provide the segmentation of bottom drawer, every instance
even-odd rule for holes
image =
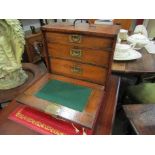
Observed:
[[[106,80],[107,73],[107,69],[106,68],[98,67],[91,65],[84,64],[71,61],[56,59],[51,59],[50,63],[51,65],[51,69],[52,73],[58,74],[74,78],[79,79],[80,79],[104,85]]]

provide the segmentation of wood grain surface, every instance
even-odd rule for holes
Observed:
[[[67,34],[62,33],[46,32],[46,37],[47,43],[57,43],[77,46],[78,45],[80,47],[85,47],[95,49],[107,49],[111,50],[111,48],[113,44],[113,38],[102,37],[90,36],[80,34],[78,35],[80,38],[80,42],[78,42],[70,41],[70,37],[71,37],[75,34],[71,34],[67,33]]]
[[[89,35],[101,36],[108,37],[113,37],[117,36],[117,34],[120,28],[120,26],[116,25],[96,25],[92,24],[89,26],[85,26],[85,23],[82,27],[82,25],[78,26],[73,26],[73,24],[67,23],[60,24],[58,23],[54,23],[52,24],[46,25],[42,27],[43,32],[44,31],[55,32],[72,33],[77,33],[75,34],[79,33]]]
[[[102,101],[106,103],[101,105],[103,106],[100,108],[99,115],[97,119],[96,126],[95,124],[94,134],[101,135],[108,135],[112,134],[113,125],[114,123],[116,110],[118,94],[119,92],[120,82],[120,78],[116,76],[112,76],[110,80],[109,81],[107,88],[106,93],[104,97],[106,98]]]
[[[123,106],[125,113],[129,120],[133,128],[137,134],[142,135],[155,135],[155,104],[133,104],[129,105],[125,105]]]
[[[107,76],[108,69],[91,65],[75,62],[74,61],[62,60],[53,58],[50,62],[51,62],[51,72],[54,74],[62,75],[65,76],[77,79],[81,79],[82,80],[91,82],[103,85],[105,85]]]
[[[140,51],[141,55],[142,53],[142,58],[136,60],[126,61],[113,61],[112,66],[112,70],[114,73],[118,73],[133,74],[138,74],[151,73],[155,73],[155,55],[153,54],[148,53],[145,48],[142,48]]]
[[[87,47],[83,48],[81,48],[78,46],[71,45],[67,45],[55,43],[48,43],[48,48],[49,56],[53,57],[54,58],[59,58],[69,60],[74,60],[74,61],[86,63],[100,66],[107,67],[109,66],[109,58],[111,54],[112,51],[99,50],[95,50]]]

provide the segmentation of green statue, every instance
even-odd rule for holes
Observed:
[[[0,19],[0,90],[9,89],[14,88],[21,85],[25,82],[28,77],[24,70],[22,70],[22,63],[21,65],[22,56],[24,49],[25,40],[24,39],[24,34],[21,26],[19,21],[14,19]]]

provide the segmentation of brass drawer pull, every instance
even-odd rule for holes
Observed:
[[[70,56],[80,58],[82,57],[82,50],[78,49],[70,49]]]
[[[82,38],[81,35],[73,34],[75,35],[70,35],[69,37],[69,41],[72,42],[76,43],[80,43]]]
[[[82,74],[83,71],[81,67],[79,66],[75,66],[71,67],[71,70],[73,73]]]

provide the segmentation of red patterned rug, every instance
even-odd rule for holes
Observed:
[[[10,114],[9,119],[19,123],[39,133],[49,135],[81,135],[85,134],[90,135],[92,134],[92,131],[88,129],[80,127],[72,123],[71,123],[61,120],[51,117],[51,116],[37,110],[24,105],[19,105],[21,106],[17,107],[15,111],[14,111]]]

